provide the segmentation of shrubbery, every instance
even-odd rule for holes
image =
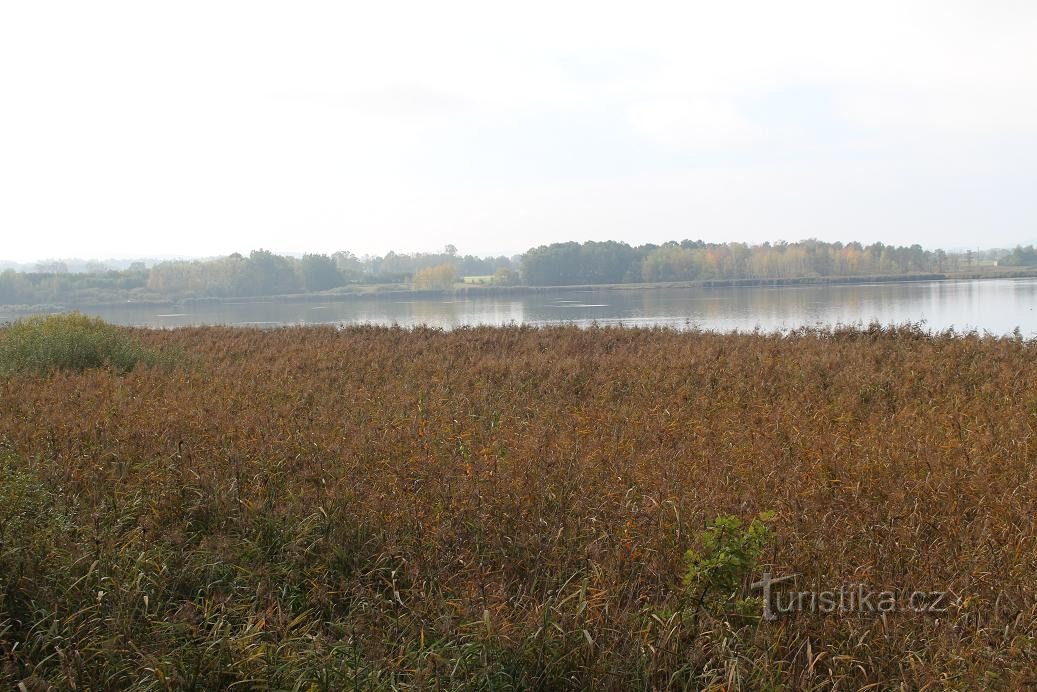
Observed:
[[[0,329],[0,373],[9,374],[44,373],[61,370],[75,371],[103,367],[126,373],[140,362],[154,363],[159,360],[158,354],[151,352],[135,341],[126,329],[77,313],[28,317],[16,321]]]

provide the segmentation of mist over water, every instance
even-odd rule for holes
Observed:
[[[200,325],[241,325],[267,327],[301,324],[370,324],[453,328],[464,325],[555,324],[689,327],[720,331],[779,330],[816,325],[923,322],[928,329],[976,330],[1004,335],[1018,327],[1025,337],[1037,336],[1037,279],[917,282],[822,286],[782,287],[623,289],[593,289],[478,298],[403,300],[389,297],[322,302],[243,301],[187,304],[172,307],[134,306],[87,308],[83,311],[123,325],[169,327]],[[0,319],[10,319],[15,315],[0,315]]]

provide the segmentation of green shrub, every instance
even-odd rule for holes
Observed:
[[[135,341],[127,330],[79,313],[69,313],[56,315],[27,317],[16,321],[0,329],[0,373],[11,374],[46,373],[57,370],[80,371],[90,368],[107,367],[119,372],[127,372],[140,362],[156,363],[159,357]]]
[[[747,602],[739,597],[771,537],[771,530],[767,524],[774,518],[773,512],[763,512],[747,526],[743,527],[742,521],[736,516],[722,515],[715,518],[700,536],[700,550],[688,550],[685,556],[686,571],[683,577],[686,598],[693,603],[693,614],[696,616],[701,609],[726,611],[734,604],[734,611],[742,611]]]

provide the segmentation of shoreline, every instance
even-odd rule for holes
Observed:
[[[202,304],[231,305],[237,303],[251,304],[262,303],[312,303],[381,300],[414,300],[450,298],[486,298],[557,293],[605,291],[644,291],[682,289],[755,288],[780,288],[957,281],[1028,278],[1037,278],[1037,267],[1000,272],[930,273],[887,275],[742,279],[706,279],[690,281],[542,286],[517,285],[513,286],[467,285],[438,290],[420,290],[405,288],[388,288],[384,285],[357,286],[357,290],[302,293],[247,297],[206,297],[160,300],[132,300],[53,303],[34,305],[0,305],[0,310],[21,315],[73,311],[79,309],[133,307],[184,307]]]

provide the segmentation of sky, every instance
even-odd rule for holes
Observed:
[[[1037,241],[1037,4],[1028,0],[673,2],[289,2],[186,0],[174,3],[36,0],[0,3],[0,260],[210,256],[261,248],[282,252],[434,251],[453,243],[462,253],[510,255],[549,242],[616,239],[636,244],[686,238],[753,243],[810,238],[961,248],[1007,247]]]

